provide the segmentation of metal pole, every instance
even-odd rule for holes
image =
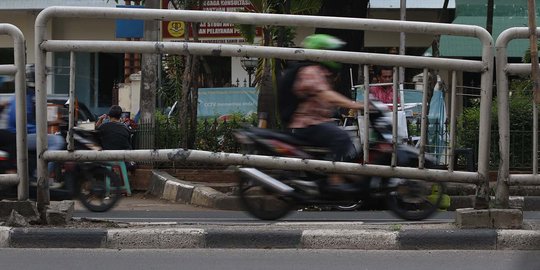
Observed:
[[[495,194],[495,207],[502,208],[509,208],[509,182],[510,178],[509,171],[509,164],[510,160],[509,156],[510,152],[510,128],[509,103],[508,76],[506,71],[507,61],[507,47],[510,36],[508,30],[501,33],[498,38],[495,46],[496,52],[496,60],[498,73],[496,77],[497,81],[498,120],[499,132],[499,151],[500,155],[497,182]]]
[[[533,104],[533,174],[537,174],[538,172],[538,104],[534,103]]]
[[[75,114],[76,107],[75,104],[75,85],[76,77],[76,54],[72,51],[70,54],[70,69],[69,92],[69,123],[67,137],[68,144],[67,149],[69,151],[73,151],[74,149],[73,131]]]
[[[393,149],[391,162],[391,166],[397,166],[397,154],[398,132],[398,93],[399,95],[398,86],[398,71],[397,67],[393,67],[393,97],[392,120],[392,139]]]
[[[35,29],[35,49],[36,96],[36,149],[38,156],[44,153],[47,149],[48,144],[47,139],[47,113],[46,62],[46,51],[40,48],[41,44],[45,39],[45,36],[47,32],[47,21],[41,21],[36,18]],[[44,158],[38,158],[37,163],[37,208],[40,214],[42,222],[46,222],[46,209],[50,202],[50,198],[48,180],[48,172],[47,163]],[[37,16],[39,18],[42,13]]]
[[[351,64],[369,64],[387,66],[401,66],[413,68],[424,68],[428,66],[435,69],[446,69],[473,72],[481,72],[487,68],[481,61],[404,55],[368,53],[360,52],[317,50],[298,48],[290,48],[244,45],[221,44],[216,49],[216,44],[191,42],[157,42],[139,41],[135,42],[121,41],[113,41],[59,40],[48,40],[41,43],[40,48],[49,52],[63,52],[67,51],[84,52],[101,52],[118,53],[127,52],[167,54],[224,56],[235,57],[247,57],[280,58],[292,60],[333,61]]]
[[[27,125],[26,102],[25,59],[25,39],[23,34],[16,26],[9,24],[0,24],[0,33],[4,33],[8,35],[13,39],[14,45],[14,64],[16,71],[15,75],[16,117],[16,128],[17,168],[17,172],[19,180],[17,191],[17,197],[19,201],[28,199],[29,195],[28,170]],[[13,179],[10,177],[5,177],[8,179]]]
[[[404,87],[405,77],[405,70],[403,66],[399,66],[399,80],[400,90],[401,104],[404,104],[404,93],[405,85]],[[401,55],[405,55],[406,53],[406,33],[404,32],[400,32],[400,37],[399,54]],[[402,21],[406,21],[406,0],[400,0],[400,20]]]
[[[226,22],[236,24],[247,24],[289,26],[329,28],[334,29],[367,30],[431,34],[453,35],[478,37],[484,45],[492,38],[484,28],[477,26],[423,22],[387,20],[360,18],[346,18],[342,17],[293,15],[260,13],[207,11],[185,10],[145,9],[127,9],[109,8],[54,6],[43,9],[38,16],[40,21],[46,22],[53,17],[78,18],[89,17],[100,19],[109,19],[113,18],[120,19],[161,20],[192,22]]]
[[[487,69],[482,72],[481,79],[481,91],[480,112],[479,135],[478,164],[478,172],[482,179],[477,187],[475,202],[475,209],[485,209],[489,208],[489,168],[490,152],[491,130],[491,110],[493,86],[493,74],[494,62],[493,47],[492,43],[482,45],[482,61],[487,64]]]
[[[421,131],[419,151],[420,152],[419,157],[419,168],[425,168],[425,153],[427,138],[427,127],[428,121],[427,112],[427,108],[426,103],[427,105],[428,79],[428,69],[424,67],[423,74],[423,92],[422,105],[423,103],[421,114]]]
[[[510,127],[509,104],[508,74],[526,74],[531,72],[531,64],[508,64],[507,59],[507,48],[508,44],[512,39],[517,38],[523,39],[528,37],[528,28],[524,27],[517,27],[508,29],[502,32],[497,39],[495,47],[496,51],[496,61],[498,74],[496,75],[497,83],[498,116],[499,134],[499,145],[500,159],[495,197],[495,206],[502,208],[509,208],[509,185],[514,182],[515,177],[509,173],[510,151]],[[538,176],[533,171],[531,178]],[[517,178],[527,177],[528,176],[522,175]],[[538,162],[533,158],[533,164]],[[537,28],[537,34],[539,29]]]
[[[391,167],[386,165],[360,164],[356,163],[306,159],[253,155],[195,150],[173,149],[159,149],[157,150],[107,150],[99,151],[87,150],[67,151],[51,150],[44,153],[43,158],[49,161],[65,161],[69,160],[86,161],[114,161],[123,160],[142,161],[187,162],[204,162],[210,164],[219,164],[251,166],[263,168],[302,171],[311,171],[327,173],[336,173],[378,176],[385,178],[395,177],[399,175],[404,178],[421,179],[432,181],[471,183],[477,183],[480,179],[478,173],[457,171],[451,173],[445,170],[421,169],[406,167]]]
[[[369,67],[368,65],[364,65],[364,101],[363,99],[364,105],[364,117],[363,122],[364,126],[364,130],[363,153],[364,157],[363,159],[366,164],[369,160],[369,125],[369,79],[370,81],[369,74]]]
[[[456,131],[456,119],[457,111],[456,113],[457,101],[457,95],[456,97],[457,89],[457,75],[455,69],[452,72],[451,100],[450,111],[450,130],[449,153],[450,158],[449,163],[449,168],[448,166],[449,171],[454,171],[455,163],[455,147],[456,139],[455,141]]]

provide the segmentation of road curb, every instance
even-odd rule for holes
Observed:
[[[540,231],[530,230],[499,230],[497,240],[497,249],[504,250],[540,250]]]
[[[302,247],[308,249],[350,249],[373,250],[399,250],[398,237],[399,232],[374,230],[335,230],[327,229],[325,230],[305,230],[302,235]]]
[[[196,184],[186,181],[180,180],[163,171],[153,170],[150,185],[150,193],[162,199],[174,202],[180,202],[198,206],[224,210],[243,210],[236,196],[231,196],[207,186]]]
[[[398,239],[400,245],[400,249],[411,250],[431,250],[454,249],[490,250],[497,249],[497,239],[498,235],[496,230],[486,229],[475,229],[453,230],[422,230],[414,229],[400,232]]]
[[[7,247],[20,248],[99,248],[103,247],[107,240],[107,231],[104,229],[87,229],[51,228],[13,228],[9,230],[9,236],[4,245],[7,243]]]
[[[300,249],[347,249],[370,250],[439,250],[443,249],[466,250],[540,250],[540,232],[528,230],[496,230],[484,229],[472,230],[408,229],[398,231],[370,229],[358,229],[354,230],[340,229],[285,229],[257,228],[244,229],[240,228],[209,228],[142,228],[80,229],[58,228],[34,228],[26,229],[20,228],[0,227],[0,247],[5,248],[98,248],[121,249],[170,249],[203,248]]]
[[[135,229],[127,228],[125,229],[112,229],[108,230],[107,235],[106,248],[123,249],[141,249],[145,248],[150,249],[170,249],[193,248],[200,248],[204,246],[204,230],[195,228],[169,228],[163,229],[143,228]]]

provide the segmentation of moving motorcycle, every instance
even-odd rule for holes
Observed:
[[[239,167],[240,176],[239,187],[239,197],[247,212],[257,218],[264,220],[275,220],[283,217],[293,210],[314,205],[316,206],[357,205],[358,202],[385,203],[390,211],[399,217],[408,220],[423,220],[432,215],[440,206],[444,195],[445,185],[440,182],[431,182],[413,179],[391,178],[385,178],[374,176],[344,175],[352,188],[345,190],[335,189],[327,183],[330,175],[320,172],[273,170],[260,170],[256,168]],[[329,150],[323,148],[310,145],[294,137],[290,134],[252,127],[244,127],[233,134],[248,154],[290,157],[306,159],[328,159]],[[374,139],[370,139],[369,164],[389,165],[393,151],[391,118],[388,107],[376,100],[370,100],[371,108],[369,119]],[[418,149],[406,144],[397,144],[397,165],[404,167],[416,167],[418,163]],[[426,154],[425,168],[429,168],[435,165],[435,160]]]
[[[62,200],[77,199],[89,210],[95,212],[101,212],[108,211],[116,205],[122,196],[121,188],[122,184],[120,177],[112,170],[110,162],[87,162],[69,161],[67,162],[55,162],[53,172],[50,172],[54,179],[57,186],[50,186],[50,195],[52,200]],[[90,131],[74,127],[74,137],[75,149],[80,150],[99,150],[101,148],[94,131]],[[29,152],[28,161],[29,159],[30,181],[29,194],[31,198],[36,198],[37,189],[36,180],[36,163],[35,165],[36,156],[35,152]],[[0,150],[0,173],[5,173],[8,171],[16,171],[16,164],[10,155],[10,151]],[[16,186],[10,188],[3,188],[0,194],[5,198],[10,198],[16,196]],[[64,130],[63,135],[67,134]]]

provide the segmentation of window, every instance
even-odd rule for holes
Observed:
[[[0,75],[0,93],[14,93],[15,88],[14,83],[14,77],[12,76],[4,75]],[[12,48],[0,48],[0,64],[4,65],[5,64],[13,64],[14,62],[14,49]]]
[[[99,53],[75,53],[76,60],[75,95],[82,102],[88,105],[91,110],[99,114],[107,111],[112,104],[113,92],[114,83],[120,81],[123,68],[123,54]],[[53,69],[52,67],[53,90],[53,94],[69,94],[70,52],[54,53]]]

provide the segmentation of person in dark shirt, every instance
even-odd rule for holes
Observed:
[[[122,112],[122,108],[117,105],[112,105],[107,115],[101,115],[96,123],[96,130],[99,131],[99,135],[103,150],[131,150],[131,133],[127,126],[123,123],[120,120]]]

